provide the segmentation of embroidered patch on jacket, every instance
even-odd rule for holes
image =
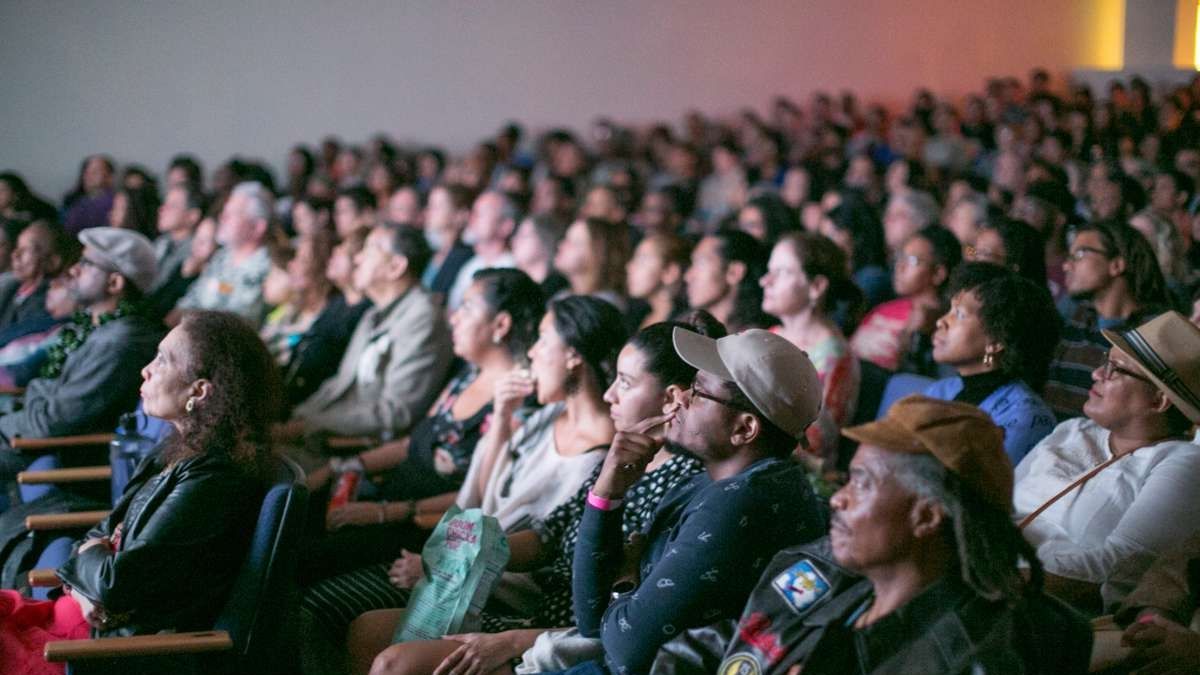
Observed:
[[[774,578],[772,585],[795,612],[802,612],[810,607],[830,591],[830,585],[809,560],[805,559],[797,562]]]
[[[718,675],[761,675],[761,669],[757,660],[753,655],[743,652],[729,657],[721,664],[718,670]]]

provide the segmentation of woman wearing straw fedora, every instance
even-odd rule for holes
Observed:
[[[1200,531],[1200,451],[1191,440],[1192,425],[1200,420],[1200,330],[1177,312],[1168,312],[1129,331],[1103,331],[1112,345],[1106,361],[1092,372],[1093,385],[1084,408],[1085,417],[1064,421],[1015,467],[1014,514],[1025,535],[1035,547],[1047,573],[1047,590],[1094,614],[1122,599],[1158,555]]]

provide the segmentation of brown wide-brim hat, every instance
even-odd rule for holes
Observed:
[[[1200,357],[1200,329],[1177,311],[1168,311],[1134,329],[1117,331],[1104,329],[1102,333],[1109,342],[1132,360],[1151,381],[1162,390],[1175,406],[1193,423],[1200,423]]]
[[[989,502],[1006,513],[1011,510],[1014,477],[1012,464],[1003,447],[1004,431],[993,422],[990,417],[976,406],[915,394],[904,397],[891,406],[883,419],[842,430],[843,435],[862,444],[872,445],[892,452],[931,455]]]

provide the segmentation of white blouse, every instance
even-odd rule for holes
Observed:
[[[1035,549],[1046,571],[1056,575],[1099,584],[1106,607],[1123,599],[1157,556],[1200,531],[1200,446],[1188,441],[1169,440],[1135,450],[1104,469],[1039,515],[1023,532]],[[1015,469],[1014,506],[1017,523],[1091,469],[1110,458],[1109,431],[1087,418],[1074,418],[1059,425],[1030,451]]]

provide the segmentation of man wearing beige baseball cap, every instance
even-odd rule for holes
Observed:
[[[141,369],[151,361],[164,331],[139,313],[139,301],[155,279],[155,258],[152,244],[141,234],[131,230],[103,227],[84,230],[79,237],[84,247],[80,260],[70,269],[69,289],[90,318],[65,328],[42,369],[41,376],[31,381],[24,394],[22,409],[0,417],[0,481],[11,487],[14,476],[31,462],[35,455],[10,449],[9,442],[14,437],[37,438],[112,430],[120,414],[133,410],[137,403]]]
[[[582,666],[586,672],[646,673],[660,645],[684,630],[737,616],[763,567],[781,547],[813,540],[826,530],[826,508],[809,488],[802,468],[788,457],[819,410],[822,389],[813,366],[804,353],[785,339],[764,330],[751,330],[714,340],[676,327],[672,338],[679,357],[699,370],[681,403],[615,437],[587,501],[574,554],[574,605],[580,633],[601,640],[604,659]],[[621,500],[662,444],[700,459],[707,471],[667,492],[646,530],[644,550],[629,554],[638,573],[631,579],[618,579],[622,561]]]
[[[850,481],[831,498],[833,513],[829,538],[784,550],[767,566],[735,629],[710,628],[709,639],[669,644],[652,672],[779,674],[796,673],[1087,673],[1091,636],[1087,623],[1065,607],[1040,593],[1040,567],[1009,518],[1013,471],[1003,448],[1003,432],[976,406],[915,395],[899,400],[881,420],[842,431],[861,444],[850,466]],[[729,636],[723,657],[712,657],[704,648],[721,631]],[[1032,567],[1031,581],[1026,583],[1017,564],[1023,557]]]

